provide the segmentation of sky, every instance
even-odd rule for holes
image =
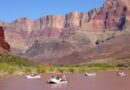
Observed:
[[[3,21],[7,22],[11,22],[18,18],[25,17],[26,17],[30,18],[34,20],[37,19],[42,16],[51,15],[65,15],[67,13],[71,12],[71,11],[86,12],[90,10],[95,8],[100,7],[102,6],[105,0],[1,0],[0,5],[0,20]]]

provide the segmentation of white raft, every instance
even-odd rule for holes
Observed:
[[[118,72],[117,74],[121,76],[125,76],[125,72]]]
[[[27,77],[25,78],[30,79],[38,79],[42,77],[38,74],[29,74],[25,76]]]
[[[57,84],[68,83],[68,80],[66,79],[61,78],[57,77],[52,77],[48,82],[48,83],[53,84]]]
[[[95,77],[96,75],[96,73],[85,73],[85,76],[90,76]]]

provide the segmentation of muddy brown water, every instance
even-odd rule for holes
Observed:
[[[31,79],[29,80],[24,77],[26,76],[18,76],[4,79],[0,80],[0,90],[130,90],[130,71],[126,71],[127,75],[125,76],[119,76],[115,73],[117,72],[110,72],[96,73],[98,74],[94,77],[89,77],[85,76],[82,74],[71,74],[67,75],[68,79],[69,79],[69,83],[65,84],[48,84],[46,81],[52,76],[47,75],[43,75],[41,79]]]

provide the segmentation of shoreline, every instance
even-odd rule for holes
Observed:
[[[118,69],[114,70],[103,70],[91,71],[77,72],[58,72],[60,71],[56,72],[58,71],[54,72],[40,73],[38,74],[43,75],[51,75],[64,74],[68,75],[71,74],[84,74],[86,72],[90,72],[103,73],[116,72],[120,71],[120,69],[116,70]],[[7,78],[18,76],[23,76],[29,73],[38,73],[39,72],[28,72],[28,73],[24,72],[16,72],[12,74],[6,73],[2,74],[4,73],[0,73],[0,80]],[[123,70],[121,71],[130,71],[130,70],[126,69],[125,69]]]

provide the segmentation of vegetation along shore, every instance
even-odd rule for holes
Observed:
[[[96,62],[98,63],[81,64],[77,65],[76,64],[70,65],[45,65],[34,62],[31,61],[17,56],[13,56],[6,53],[0,53],[0,75],[1,77],[4,76],[21,75],[22,75],[33,72],[44,74],[51,74],[60,72],[63,73],[75,73],[92,72],[109,71],[116,71],[120,70],[124,69],[122,70],[127,70],[129,69],[129,65],[123,64],[114,64],[100,63]]]

